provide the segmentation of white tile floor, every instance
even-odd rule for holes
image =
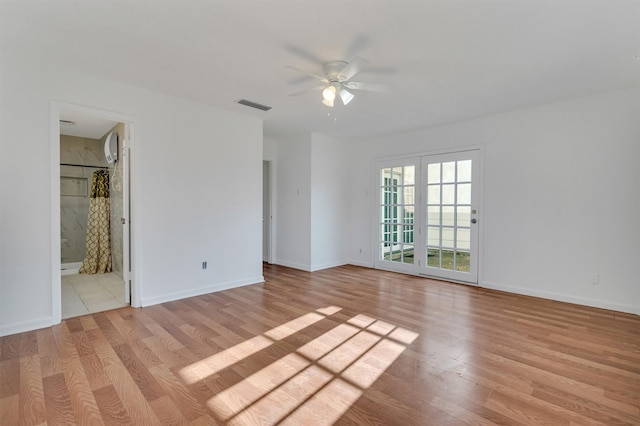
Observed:
[[[75,317],[91,313],[94,313],[126,306],[124,290],[124,283],[119,276],[112,273],[89,275],[85,274],[65,275],[61,276],[62,282],[62,319]]]

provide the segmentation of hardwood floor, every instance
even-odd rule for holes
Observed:
[[[640,424],[640,317],[631,315],[350,266],[309,273],[276,266],[265,266],[265,283],[138,309],[128,307],[66,320],[53,327],[0,338],[0,425],[73,424],[155,425],[160,424],[354,424],[419,425],[468,424],[545,425]]]

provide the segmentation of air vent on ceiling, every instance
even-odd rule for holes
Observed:
[[[60,124],[61,125],[70,126],[74,126],[75,124],[75,122],[69,120],[65,120],[61,119],[59,120]]]
[[[244,99],[242,99],[237,101],[237,103],[243,105],[254,108],[264,111],[269,111],[272,107],[264,105]]]

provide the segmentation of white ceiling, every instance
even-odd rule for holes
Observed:
[[[236,0],[144,1],[0,0],[0,30],[2,49],[13,49],[90,73],[264,119],[266,136],[297,132],[316,132],[338,138],[358,138],[436,125],[640,85],[640,1],[532,0],[449,0],[445,1],[359,0]],[[356,80],[387,85],[393,90],[389,93],[358,92],[351,104],[330,109],[322,105],[320,91],[292,97],[288,94],[317,86],[317,82],[286,66],[320,74],[323,62],[352,59],[356,55],[369,60],[369,68],[359,73]],[[265,113],[233,103],[243,98],[274,107]]]

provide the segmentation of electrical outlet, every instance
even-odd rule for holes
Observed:
[[[202,264],[202,269],[205,270],[207,269],[207,261],[203,261]]]
[[[599,283],[599,274],[597,273],[592,273],[591,276],[590,280],[590,284],[594,285],[598,285]]]

